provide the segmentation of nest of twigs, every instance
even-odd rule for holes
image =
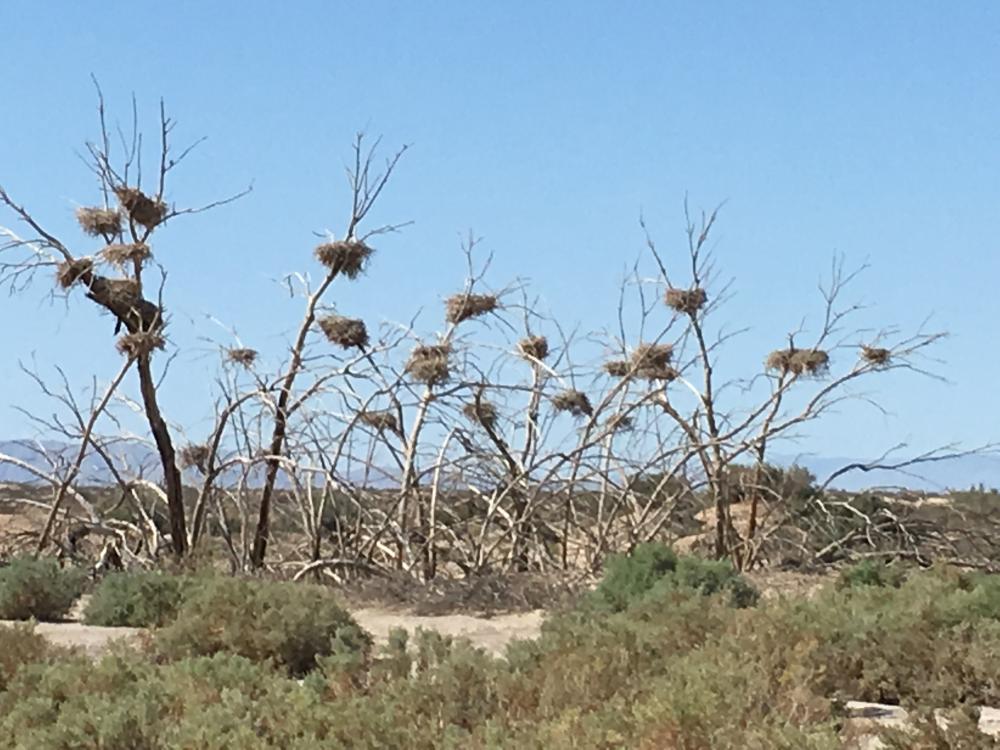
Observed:
[[[666,291],[665,298],[665,302],[667,306],[678,312],[693,316],[704,307],[707,302],[707,295],[705,290],[701,288],[696,287],[689,289],[684,289],[670,288]]]
[[[249,368],[253,366],[258,356],[258,352],[250,348],[231,348],[226,351],[226,357],[230,362]]]
[[[115,193],[132,222],[151,230],[160,224],[166,217],[168,209],[163,201],[149,197],[137,188],[123,186],[115,189]]]
[[[361,274],[368,259],[374,251],[361,240],[352,239],[333,241],[319,245],[315,250],[315,257],[334,274],[342,274],[353,280]]]
[[[496,295],[480,294],[470,294],[455,294],[446,300],[446,318],[447,322],[455,324],[493,312],[498,307],[498,301]]]
[[[94,266],[93,259],[89,257],[83,257],[62,262],[57,266],[57,281],[62,288],[67,289],[91,273]]]
[[[115,209],[96,207],[81,207],[76,210],[76,217],[79,224],[85,233],[93,237],[109,237],[119,235],[122,229],[122,217],[119,211]]]
[[[463,406],[462,412],[470,421],[479,424],[488,429],[494,429],[497,418],[497,409],[495,405],[484,399],[480,398]]]
[[[398,433],[399,431],[399,426],[396,414],[388,410],[365,410],[358,413],[358,421],[380,432],[387,430]]]
[[[552,399],[552,403],[556,411],[567,412],[576,417],[585,416],[591,416],[593,413],[593,409],[589,399],[585,393],[574,389],[567,389],[555,395]]]
[[[673,346],[669,344],[641,344],[633,351],[631,359],[631,369],[636,376],[652,380],[663,380],[670,381],[677,377],[677,371],[669,365],[673,352]]]
[[[120,336],[116,343],[116,347],[121,354],[133,358],[138,358],[149,354],[156,349],[163,349],[165,345],[165,338],[159,330],[129,332]]]
[[[446,382],[450,376],[449,365],[450,346],[446,344],[438,344],[436,345],[419,345],[413,349],[405,367],[406,372],[415,380],[430,385],[436,385]]]
[[[632,370],[629,362],[624,360],[610,360],[603,363],[602,368],[609,375],[613,377],[623,378],[628,376]]]
[[[607,420],[607,427],[610,431],[617,432],[627,432],[632,430],[634,425],[633,419],[627,415],[617,414],[619,415],[614,415]]]
[[[547,358],[549,351],[549,345],[546,337],[539,335],[524,338],[519,343],[519,351],[522,356],[528,359],[542,361]]]
[[[100,251],[100,255],[109,263],[121,269],[137,262],[141,264],[151,257],[150,247],[144,243],[138,242],[122,244],[118,243],[108,245]]]
[[[885,348],[863,345],[861,348],[861,358],[866,362],[872,365],[880,367],[888,365],[891,360],[891,351]]]
[[[797,375],[809,375],[816,376],[824,374],[829,368],[829,354],[821,349],[798,349],[791,347],[786,349],[776,350],[770,353],[765,362],[767,369],[785,373],[791,373]]]
[[[200,444],[188,444],[180,449],[178,456],[178,461],[180,466],[185,469],[194,467],[203,473],[207,472],[207,465],[210,454],[210,449],[208,445]]]
[[[329,341],[345,349],[353,347],[366,347],[369,341],[367,329],[363,320],[334,315],[329,315],[318,319],[318,325]]]

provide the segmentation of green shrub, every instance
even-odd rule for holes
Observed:
[[[301,675],[315,668],[318,657],[334,653],[335,644],[340,655],[345,650],[366,651],[372,642],[346,611],[338,605],[327,589],[314,585],[260,582],[242,579],[220,577],[206,580],[185,597],[174,621],[155,633],[153,647],[158,655],[169,660],[220,653],[237,654],[257,662],[271,661],[294,675]]]
[[[728,592],[731,605],[740,608],[755,606],[759,600],[759,592],[740,575],[736,571],[729,560],[712,560],[689,556],[679,558],[676,570],[659,584],[669,583],[682,589],[690,589],[704,596],[708,596],[721,592]]]
[[[614,612],[622,611],[646,594],[660,580],[675,570],[678,563],[677,555],[667,546],[653,542],[638,544],[629,555],[618,554],[612,555],[606,561],[604,575],[600,583],[589,598],[594,604]]]
[[[196,579],[183,576],[174,576],[157,573],[112,573],[104,578],[95,589],[84,611],[84,619],[87,624],[102,626],[155,627],[162,626],[175,619],[186,592],[198,583]]]
[[[42,621],[55,621],[64,618],[82,591],[86,576],[83,571],[73,568],[63,568],[53,559],[18,558],[14,560],[7,566],[0,568],[0,619],[26,620],[32,618]]]
[[[905,572],[898,568],[890,566],[881,560],[868,559],[859,562],[841,571],[839,579],[839,585],[846,588],[862,586],[869,586],[899,588],[905,579]]]
[[[8,683],[22,665],[43,660],[50,652],[49,644],[44,637],[36,633],[33,625],[28,623],[17,623],[11,626],[0,626],[0,692],[6,689]]]

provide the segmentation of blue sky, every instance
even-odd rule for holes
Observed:
[[[273,279],[310,266],[316,231],[341,228],[345,218],[343,164],[356,129],[383,134],[387,145],[413,143],[375,219],[416,222],[403,233],[384,238],[369,276],[337,295],[340,308],[372,319],[407,320],[419,305],[427,305],[427,329],[439,319],[439,300],[462,284],[459,238],[471,228],[496,255],[490,279],[497,288],[522,275],[555,315],[588,330],[613,324],[618,280],[643,248],[637,217],[643,211],[660,246],[676,254],[682,246],[684,195],[698,208],[726,201],[713,248],[736,293],[719,322],[752,328],[728,352],[745,374],[806,314],[818,313],[816,283],[836,253],[872,266],[851,292],[871,305],[859,322],[916,327],[931,313],[933,327],[953,334],[935,352],[947,384],[905,374],[869,383],[891,416],[849,407],[814,432],[801,449],[835,455],[865,455],[903,439],[923,449],[958,439],[969,445],[1000,439],[994,383],[1000,358],[993,334],[1000,310],[1000,6],[986,2],[593,2],[419,3],[261,2],[81,3],[5,0],[0,7],[5,75],[0,81],[0,183],[62,235],[80,242],[72,207],[95,200],[93,180],[74,153],[96,130],[91,72],[99,78],[112,109],[125,119],[133,90],[151,136],[160,95],[178,122],[178,141],[208,137],[174,182],[168,198],[191,206],[255,184],[254,193],[235,205],[167,227],[155,251],[168,268],[173,335],[184,347],[165,395],[170,417],[188,424],[206,415],[210,350],[198,337],[218,335],[205,312],[234,325],[252,346],[275,348],[299,319],[299,306],[282,298]],[[15,366],[33,353],[42,371],[64,362],[80,386],[116,371],[110,322],[85,305],[49,300],[47,279],[25,295],[1,299],[0,437],[30,432],[12,405],[51,411]]]

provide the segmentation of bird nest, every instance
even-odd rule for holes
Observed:
[[[866,362],[872,365],[879,367],[885,366],[889,364],[891,360],[891,352],[888,348],[883,348],[864,345],[861,348],[861,358]]]
[[[446,318],[447,322],[455,324],[493,312],[498,306],[497,296],[485,294],[459,294],[449,297],[446,301]]]
[[[116,347],[121,354],[133,358],[137,358],[149,355],[154,349],[163,349],[165,345],[165,338],[159,330],[129,332],[120,336],[116,343]]]
[[[536,360],[541,361],[547,358],[549,351],[549,345],[546,337],[539,335],[526,337],[519,342],[519,351],[522,356],[530,360]]]
[[[613,377],[623,378],[628,376],[632,370],[629,362],[624,360],[610,360],[603,363],[602,368],[607,374]]]
[[[673,352],[673,346],[669,344],[640,344],[633,352],[631,358],[631,370],[636,376],[652,380],[660,380],[673,381],[677,376],[676,370],[669,365]]]
[[[319,319],[318,324],[323,333],[330,342],[347,349],[353,347],[366,347],[369,341],[368,333],[364,321],[335,315],[329,315]]]
[[[574,389],[567,389],[555,395],[552,399],[553,407],[558,411],[563,412],[567,412],[576,417],[585,416],[591,416],[593,413],[593,409],[589,399],[585,393]]]
[[[67,289],[79,281],[88,279],[93,269],[94,265],[93,259],[89,257],[82,257],[62,262],[57,267],[57,282],[62,288]]]
[[[438,344],[436,345],[419,345],[414,348],[405,366],[405,370],[414,380],[430,385],[436,385],[446,382],[450,377],[449,360],[451,349],[448,344]]]
[[[817,376],[826,373],[829,368],[829,354],[821,349],[799,349],[790,347],[786,349],[776,350],[769,354],[765,362],[767,369],[785,373],[791,373],[797,375],[808,375]]]
[[[152,198],[143,193],[140,189],[123,186],[115,189],[115,193],[132,222],[142,226],[151,231],[165,220],[168,210],[166,204],[161,200]]]
[[[194,467],[203,473],[207,471],[206,467],[210,456],[210,449],[208,445],[202,444],[190,444],[181,448],[178,454],[178,461],[181,467],[185,469]]]
[[[396,414],[388,410],[365,410],[358,413],[358,421],[380,432],[387,430],[399,433],[399,426]]]
[[[86,234],[93,237],[111,237],[120,234],[122,230],[122,217],[119,211],[115,209],[96,207],[81,207],[76,210],[76,217],[79,224]]]
[[[226,351],[226,357],[230,362],[249,368],[253,366],[258,356],[258,352],[250,348],[231,348]]]
[[[367,261],[374,250],[359,240],[351,239],[334,241],[319,245],[315,250],[315,257],[335,275],[342,274],[353,280],[361,274]]]
[[[480,398],[464,405],[462,411],[465,416],[472,422],[480,424],[488,429],[493,429],[496,423],[497,417],[497,410],[495,405],[484,399]]]
[[[109,263],[117,267],[122,268],[137,262],[141,264],[151,257],[151,252],[148,245],[140,242],[123,244],[117,243],[108,245],[100,251],[100,255]]]
[[[696,287],[691,289],[684,289],[670,288],[666,291],[665,298],[666,305],[678,312],[693,316],[707,304],[707,295],[705,290],[701,288]]]
[[[614,415],[608,419],[606,425],[608,430],[615,432],[627,432],[632,430],[634,426],[633,419],[627,415],[617,414],[619,415]]]

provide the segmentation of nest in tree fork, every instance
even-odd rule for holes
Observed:
[[[132,279],[114,279],[93,275],[89,282],[88,297],[114,314],[130,333],[145,332],[158,330],[164,325],[163,312],[159,306],[145,299],[140,295],[138,283]]]
[[[768,369],[784,373],[791,373],[797,375],[811,375],[815,376],[824,374],[829,368],[829,354],[821,349],[798,349],[791,347],[786,349],[776,350],[768,355],[765,364]]]
[[[116,343],[116,347],[121,354],[133,358],[138,358],[149,354],[156,349],[163,349],[165,345],[165,340],[160,330],[148,330],[127,333],[122,335]]]
[[[875,347],[864,344],[861,348],[861,358],[868,363],[877,366],[884,366],[889,364],[891,359],[891,352],[888,348]]]
[[[115,193],[126,212],[133,222],[144,227],[148,230],[152,230],[166,218],[167,206],[163,201],[149,197],[137,188],[123,186],[115,189]]]
[[[669,365],[673,352],[673,347],[669,344],[641,344],[633,351],[631,359],[631,369],[637,376],[651,380],[660,380],[673,381],[677,376],[676,370]]]
[[[522,356],[526,358],[541,361],[547,358],[549,351],[549,346],[546,337],[540,335],[526,337],[519,342],[519,350]]]
[[[85,233],[93,237],[111,237],[120,234],[122,230],[122,217],[118,210],[109,208],[91,207],[81,207],[76,210],[76,219]]]
[[[210,449],[208,445],[200,444],[190,444],[183,447],[179,452],[179,463],[182,468],[196,468],[203,473],[207,473],[207,465],[210,454]]]
[[[137,242],[124,244],[109,244],[100,251],[100,255],[109,263],[119,268],[123,268],[136,262],[141,264],[151,257],[150,248],[144,243]]]
[[[497,409],[492,403],[484,399],[480,398],[475,401],[465,404],[463,408],[463,413],[470,421],[480,424],[489,429],[493,429],[496,423],[497,417]]]
[[[450,346],[446,344],[420,345],[414,348],[404,369],[417,381],[430,385],[436,385],[446,382],[450,376],[449,365]]]
[[[498,305],[497,296],[484,294],[458,294],[448,298],[446,302],[446,319],[448,323],[456,324],[494,311]]]
[[[701,288],[695,287],[691,289],[682,289],[670,288],[666,291],[665,298],[665,303],[671,308],[678,312],[693,316],[707,304],[707,295],[705,290]]]
[[[250,348],[231,348],[226,351],[226,357],[229,361],[247,368],[252,367],[259,353],[255,350]]]
[[[588,397],[583,392],[573,389],[567,389],[555,395],[552,399],[552,404],[557,411],[561,411],[568,412],[576,417],[585,416],[591,416],[593,413],[593,409]]]
[[[363,270],[366,262],[374,251],[362,241],[352,239],[329,242],[319,245],[315,250],[315,257],[334,274],[342,274],[353,280],[358,277]]]
[[[365,410],[358,413],[358,421],[371,427],[381,432],[387,430],[392,432],[399,433],[399,427],[397,416],[392,412],[388,410]]]
[[[627,377],[630,373],[630,365],[628,361],[620,360],[610,360],[603,363],[602,367],[607,374],[613,377],[617,377],[622,378]]]
[[[329,341],[345,349],[353,347],[364,347],[368,345],[369,339],[364,321],[335,315],[329,315],[319,319],[318,324],[324,334]]]
[[[80,258],[61,262],[57,267],[57,282],[62,288],[67,289],[77,282],[82,281],[86,283],[90,280],[94,264],[93,259],[89,257],[82,257]]]

